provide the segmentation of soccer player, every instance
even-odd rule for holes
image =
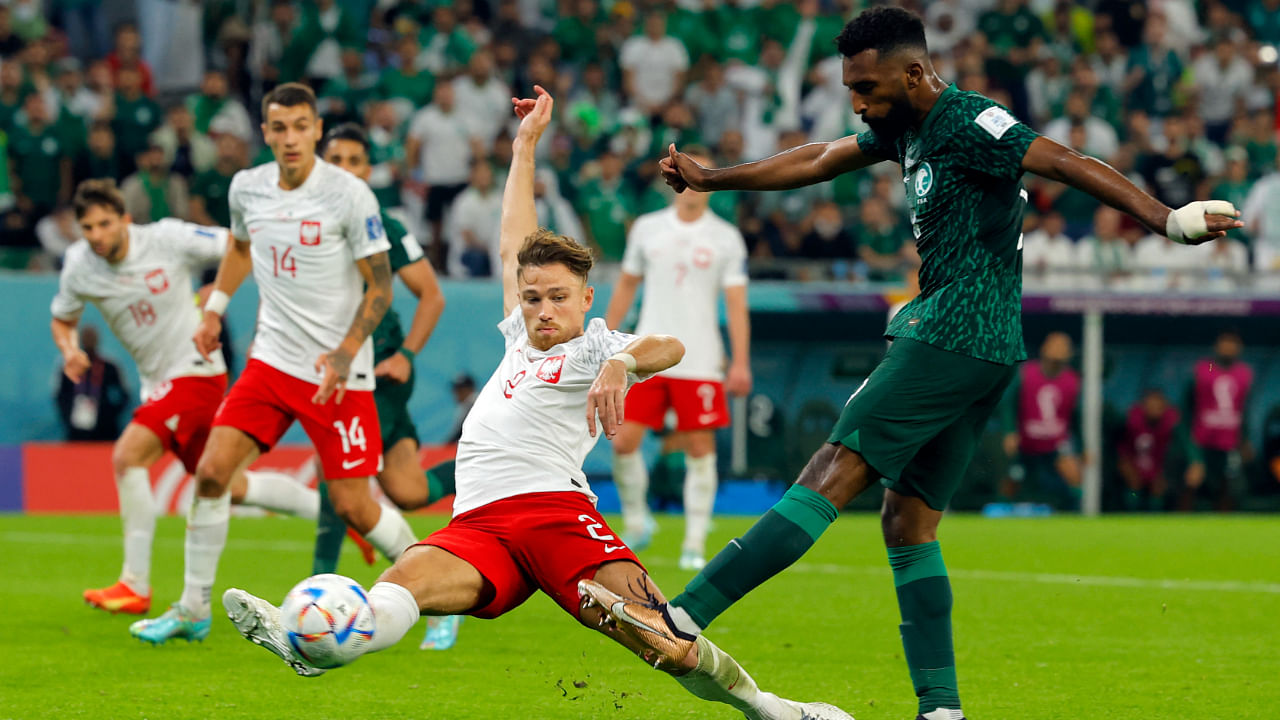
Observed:
[[[135,362],[140,374],[142,403],[114,445],[112,460],[124,533],[124,564],[118,581],[112,586],[84,591],[85,602],[111,612],[145,614],[150,609],[150,563],[157,509],[154,502],[148,470],[168,449],[192,472],[207,440],[214,413],[227,387],[227,372],[221,353],[202,358],[189,341],[200,320],[191,278],[220,259],[229,247],[227,230],[166,219],[149,225],[135,225],[125,209],[123,197],[112,180],[85,180],[78,186],[72,204],[84,238],[67,249],[58,292],[51,304],[53,338],[63,357],[63,373],[77,383],[90,367],[89,358],[79,346],[76,329],[86,302],[94,304]],[[230,502],[247,504],[304,517],[316,517],[317,494],[284,474],[265,472],[236,472],[230,480]]]
[[[447,463],[424,475],[418,454],[418,435],[407,406],[414,387],[413,360],[428,340],[446,304],[435,273],[414,236],[408,233],[402,224],[383,210],[380,216],[391,246],[388,255],[391,269],[419,300],[406,336],[395,309],[389,309],[373,332],[375,389],[373,395],[378,414],[384,453],[383,467],[376,477],[387,497],[403,511],[418,508],[452,493],[452,463]],[[327,132],[320,150],[324,160],[351,173],[367,183],[372,172],[369,138],[361,126],[347,122]],[[320,511],[312,574],[335,573],[347,527],[328,500],[327,485],[320,483]],[[456,638],[459,617],[451,616],[432,623],[427,644],[433,649],[449,649]],[[324,478],[322,466],[317,475]]]
[[[1229,202],[1196,202],[1172,211],[1107,165],[1038,135],[988,98],[947,84],[933,71],[921,18],[901,8],[879,7],[864,11],[846,25],[837,40],[852,105],[871,130],[831,142],[804,145],[760,161],[719,170],[703,166],[672,148],[659,165],[668,183],[679,190],[785,190],[814,184],[887,160],[901,163],[911,221],[921,259],[919,296],[898,313],[885,332],[895,340],[879,366],[852,395],[830,435],[783,498],[742,537],[733,541],[669,603],[621,602],[610,609],[617,623],[666,661],[680,659],[704,628],[746,593],[796,561],[815,542],[845,504],[878,481],[885,489],[881,521],[902,617],[901,636],[922,719],[962,719],[951,634],[952,594],[937,540],[938,523],[966,469],[985,424],[1025,356],[1020,317],[1021,266],[1020,233],[1027,195],[1019,180],[1025,171],[1063,182],[1137,218],[1143,225],[1180,243],[1200,244],[1242,225]]]
[[[715,449],[715,430],[730,423],[725,391],[739,397],[750,392],[752,382],[749,358],[749,319],[746,295],[746,247],[740,231],[708,209],[710,193],[686,192],[678,194],[668,208],[639,217],[629,231],[620,276],[606,315],[607,327],[618,328],[629,310],[641,281],[646,284],[636,331],[640,335],[660,333],[675,336],[685,345],[686,353],[681,363],[633,389],[628,396],[625,421],[613,443],[613,472],[623,506],[624,536],[636,551],[646,548],[654,524],[647,507],[648,472],[640,448],[646,429],[663,430],[668,409],[675,409],[677,422],[672,444],[683,447],[687,458],[684,491],[685,533],[679,563],[680,569],[701,569],[705,564],[705,546],[718,482]],[[719,294],[724,291],[732,355],[726,379],[724,351],[719,328]],[[708,163],[708,154],[694,152],[692,156]]]
[[[372,393],[374,386],[371,333],[391,303],[391,277],[386,236],[372,191],[359,179],[315,156],[322,131],[313,91],[304,85],[285,82],[264,96],[262,131],[276,161],[236,173],[228,193],[234,242],[224,257],[193,341],[204,358],[217,351],[221,319],[229,298],[252,270],[260,295],[258,324],[247,367],[218,409],[206,447],[196,466],[197,493],[188,520],[185,544],[186,568],[182,598],[160,617],[132,624],[130,633],[142,640],[160,644],[171,638],[204,639],[210,628],[212,586],[228,529],[228,484],[234,473],[276,443],[295,419],[300,421],[319,454],[336,512],[383,554],[393,559],[416,540],[403,517],[373,499],[367,480],[377,472],[381,456],[381,436]]]
[[[676,365],[684,352],[680,341],[665,335],[636,336],[610,331],[600,318],[583,327],[595,290],[586,284],[592,259],[588,250],[573,240],[538,228],[534,204],[534,148],[551,119],[552,99],[539,87],[537,100],[513,100],[521,120],[503,200],[501,237],[504,319],[497,325],[507,345],[505,355],[479,396],[465,424],[457,455],[457,494],[452,522],[403,554],[367,594],[378,624],[365,653],[385,649],[403,637],[421,615],[462,613],[493,619],[519,606],[539,588],[582,623],[620,640],[599,609],[579,598],[586,589],[603,596],[659,599],[660,593],[630,548],[620,541],[600,516],[580,464],[595,442],[600,423],[606,436],[614,437],[625,413],[624,393],[631,384]],[[694,695],[732,705],[752,718],[850,718],[842,712],[824,704],[801,705],[761,691],[733,659],[703,637],[669,671]],[[242,590],[229,589],[223,599],[229,615],[244,636],[281,657],[301,676],[321,674],[294,651],[274,606]]]

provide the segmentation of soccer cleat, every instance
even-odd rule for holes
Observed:
[[[155,618],[136,621],[129,628],[130,634],[141,641],[159,645],[171,639],[185,639],[189,642],[193,641],[203,641],[209,634],[211,627],[211,618],[198,619],[178,603],[174,603],[166,612]]]
[[[646,513],[645,521],[641,530],[637,532],[633,532],[626,530],[621,534],[621,538],[624,544],[628,546],[633,552],[641,552],[651,544],[653,535],[658,531],[658,524],[651,514]]]
[[[294,650],[287,633],[281,625],[279,608],[243,590],[232,588],[223,593],[223,604],[228,616],[242,636],[252,642],[269,650],[283,660],[300,676],[313,677],[323,674],[324,670],[310,665]]]
[[[852,715],[833,705],[821,702],[801,703],[787,700],[782,701],[800,712],[800,720],[854,720]]]
[[[690,550],[683,550],[679,559],[678,566],[680,570],[691,571],[701,571],[706,565],[706,559],[701,553]]]
[[[376,564],[377,556],[374,547],[358,532],[350,526],[347,526],[346,534],[358,547],[366,564],[370,566]]]
[[[926,714],[919,714],[916,720],[966,720],[961,709],[956,709],[938,708]]]
[[[689,638],[671,628],[663,613],[662,606],[625,599],[592,580],[579,580],[578,589],[583,609],[598,606],[605,610],[600,624],[613,626],[618,633],[631,641],[628,645],[647,663],[656,668],[673,665],[683,660],[695,643],[697,638]]]
[[[427,650],[447,650],[453,647],[456,642],[458,632],[463,616],[457,615],[448,616],[427,616],[427,628],[420,649]]]
[[[88,589],[83,592],[84,601],[93,607],[113,613],[123,613],[144,615],[149,611],[151,603],[151,594],[140,595],[121,580],[109,587],[98,589]]]

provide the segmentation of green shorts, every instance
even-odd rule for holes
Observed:
[[[415,377],[412,373],[407,383],[400,383],[387,379],[379,379],[374,392],[374,397],[381,431],[382,445],[385,452],[402,439],[409,438],[418,443],[417,431],[408,411],[408,403],[413,391]]]
[[[881,479],[881,484],[901,494],[919,497],[935,510],[944,510],[959,486],[988,421],[1016,374],[1016,365],[1002,365],[966,356],[902,337],[893,342],[885,357],[849,400],[828,439],[859,453]]]

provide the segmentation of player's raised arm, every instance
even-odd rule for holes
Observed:
[[[612,439],[623,422],[625,393],[629,385],[628,374],[648,376],[668,370],[683,359],[685,348],[677,338],[667,335],[654,334],[639,337],[603,363],[599,372],[589,391],[586,414],[590,435],[595,438],[597,429],[596,420],[598,415],[607,438]]]
[[[536,99],[512,99],[515,111],[521,121],[513,146],[513,154],[503,196],[500,237],[500,254],[502,265],[504,316],[509,315],[517,302],[517,255],[525,239],[537,230],[537,219],[534,196],[535,148],[541,135],[548,125],[552,115],[553,99],[541,86],[535,86]]]
[[[857,136],[847,136],[834,141],[814,143],[799,146],[761,160],[725,168],[707,168],[677,150],[673,143],[669,148],[669,155],[658,162],[664,179],[678,193],[688,187],[704,192],[719,190],[744,190],[759,191],[792,189],[828,181],[844,173],[863,168],[879,162],[883,159],[866,153],[859,148]]]
[[[1064,183],[1087,193],[1108,205],[1131,215],[1152,231],[1181,243],[1195,245],[1224,237],[1229,230],[1243,226],[1237,210],[1227,201],[1196,201],[1174,211],[1136,186],[1123,175],[1102,161],[1085,155],[1041,135],[1031,143],[1022,160],[1023,169],[1046,178]]]

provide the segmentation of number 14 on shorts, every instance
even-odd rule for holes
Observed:
[[[351,454],[353,446],[363,452],[367,450],[367,444],[364,430],[360,425],[360,417],[353,417],[348,425],[337,419],[333,424],[339,435],[342,443],[343,455]]]

